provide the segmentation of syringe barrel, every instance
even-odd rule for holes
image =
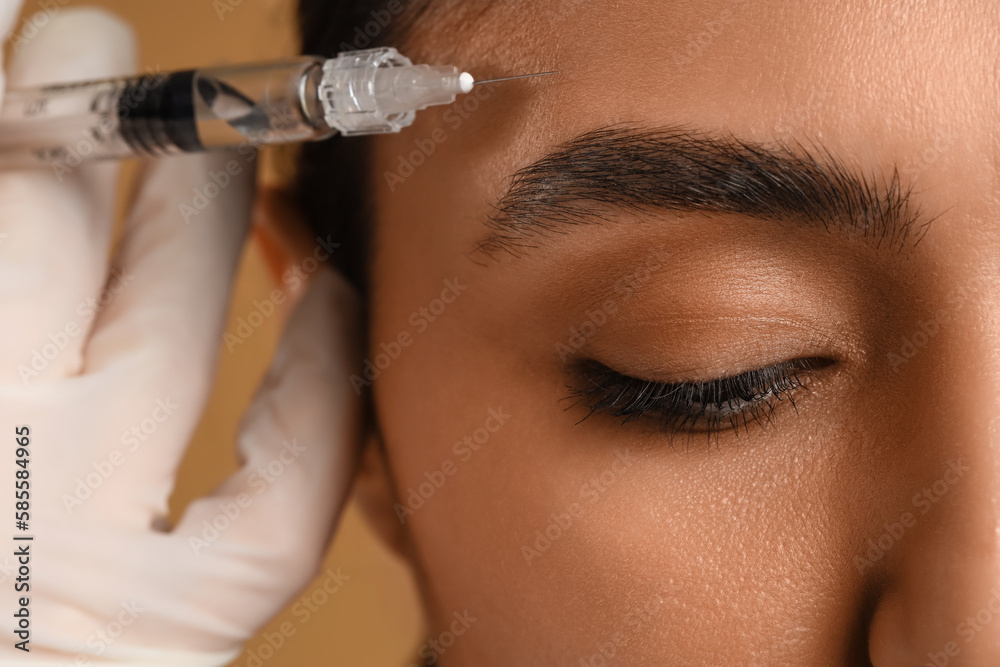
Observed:
[[[415,112],[432,105],[451,104],[458,94],[470,92],[473,78],[454,67],[416,65],[390,47],[345,53],[333,59],[305,56],[261,64],[235,65],[7,91],[0,112],[0,169],[49,165],[58,173],[70,171],[86,160],[161,155],[226,148],[249,152],[262,145],[319,140],[335,134],[358,135],[397,132],[413,123]]]
[[[56,171],[71,170],[85,160],[159,155],[227,148],[250,151],[260,145],[322,139],[336,132],[326,124],[317,91],[322,79],[324,58],[306,56],[258,65],[236,65],[166,73],[153,73],[139,77],[86,82],[7,91],[0,113],[0,168],[51,165]]]

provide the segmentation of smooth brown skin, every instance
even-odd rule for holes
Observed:
[[[960,624],[985,609],[1000,578],[1000,420],[1000,180],[1000,86],[998,82],[1000,6],[993,2],[810,2],[567,0],[561,2],[437,3],[407,53],[416,60],[460,65],[481,78],[558,68],[558,78],[504,84],[456,130],[439,109],[423,112],[412,128],[377,143],[377,214],[371,354],[406,330],[416,339],[373,384],[378,424],[398,500],[450,459],[458,470],[401,528],[424,587],[434,638],[463,610],[479,620],[440,657],[442,665],[876,665],[880,667],[929,664],[954,642],[948,665],[1000,665],[1000,614],[969,638]],[[867,241],[752,220],[655,212],[540,240],[537,250],[492,261],[471,252],[510,174],[582,132],[612,123],[685,126],[761,142],[818,142],[861,172],[886,174],[896,165],[928,216],[939,215],[918,247],[902,253],[875,251]],[[652,422],[624,424],[605,414],[577,423],[587,412],[563,400],[573,380],[554,348],[656,249],[666,259],[580,353],[625,373],[670,382],[710,379],[809,355],[834,361],[796,395],[797,413],[785,402],[771,424],[723,434],[710,446],[659,433]],[[545,553],[527,563],[522,552],[550,522],[626,449],[632,461]],[[383,177],[439,126],[448,140],[393,193]],[[420,335],[407,319],[455,277],[469,289]],[[488,409],[500,407],[512,417],[468,462],[461,461],[451,446],[484,425]],[[941,309],[949,318],[895,374],[887,359]],[[907,511],[916,519],[876,563],[860,572],[856,561]],[[960,459],[968,469],[925,512],[913,500]]]

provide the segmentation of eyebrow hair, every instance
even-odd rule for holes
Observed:
[[[911,199],[912,186],[904,187],[895,166],[887,176],[868,176],[848,167],[820,146],[814,153],[797,143],[764,145],[728,136],[719,137],[679,127],[645,129],[632,126],[606,126],[578,136],[539,160],[515,173],[507,190],[485,222],[489,233],[476,244],[475,251],[493,258],[502,251],[516,256],[533,247],[547,234],[568,232],[576,225],[608,222],[607,207],[639,213],[654,209],[711,214],[735,214],[759,220],[790,221],[871,240],[875,246],[901,249],[909,243],[917,244],[933,220],[921,221],[921,212]]]

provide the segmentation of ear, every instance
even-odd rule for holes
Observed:
[[[367,441],[355,479],[353,494],[369,525],[387,547],[406,560],[410,560],[412,552],[409,536],[395,509],[399,504],[387,463],[385,451],[378,434],[372,431]]]

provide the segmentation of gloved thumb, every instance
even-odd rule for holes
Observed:
[[[132,28],[120,18],[103,9],[86,7],[61,9],[38,13],[31,24],[40,28],[32,36],[20,35],[14,47],[14,54],[7,71],[7,88],[32,87],[61,82],[122,76],[134,73],[137,63],[136,41]]]
[[[0,230],[6,239],[0,251],[5,269],[20,279],[21,298],[3,300],[4,318],[22,324],[3,336],[3,350],[28,354],[49,340],[48,336],[75,322],[85,331],[89,322],[78,320],[81,305],[98,297],[107,278],[109,248],[116,201],[118,166],[109,162],[75,167],[67,178],[44,166],[30,170],[0,173]],[[57,9],[38,12],[30,22],[38,32],[16,29],[13,56],[7,70],[7,91],[16,88],[34,88],[54,83],[106,79],[136,72],[136,40],[130,26],[107,11],[91,8]],[[69,344],[44,368],[43,376],[64,377],[80,371],[86,335],[71,337]],[[94,143],[102,139],[95,133],[81,130],[67,149],[83,155],[94,149]],[[15,363],[6,372],[13,374]]]

